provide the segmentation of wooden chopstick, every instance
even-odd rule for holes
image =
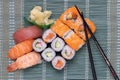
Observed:
[[[86,38],[86,42],[87,48],[89,55],[89,56],[91,67],[92,72],[93,80],[97,80],[97,77],[95,68],[93,58],[91,49],[90,44],[88,37],[87,31],[86,24],[82,23],[84,24],[84,30]],[[79,13],[79,8],[78,10],[77,6],[75,6],[78,11]]]
[[[80,17],[81,15],[81,17],[83,21],[85,25],[86,23],[86,27],[91,35],[91,36],[94,41],[94,42],[96,45],[101,54],[109,68],[111,72],[111,73],[115,80],[120,80],[118,76],[110,62],[104,52],[102,48],[97,40],[97,39],[92,32],[85,20],[83,14],[81,14],[78,10]],[[75,7],[77,7],[76,5]]]

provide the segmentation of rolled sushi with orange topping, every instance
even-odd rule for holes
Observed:
[[[43,33],[42,37],[45,42],[48,43],[52,42],[56,37],[56,33],[51,30],[52,29],[48,29]]]
[[[57,19],[54,25],[51,26],[51,30],[53,30],[59,37],[64,38],[65,35],[71,30],[68,26],[63,23],[58,19]]]
[[[44,50],[47,46],[47,45],[42,39],[38,38],[39,39],[34,40],[33,44],[33,48],[36,52],[40,52]]]
[[[61,52],[62,57],[63,57],[68,60],[74,59],[73,58],[75,55],[75,50],[73,50],[70,46],[66,45]]]
[[[66,63],[66,61],[63,57],[59,56],[56,56],[52,61],[52,65],[55,69],[60,70],[61,70],[65,67]]]
[[[73,49],[76,51],[80,49],[85,43],[83,39],[82,39],[78,36],[71,30],[68,35],[66,35],[64,39],[67,44]]]

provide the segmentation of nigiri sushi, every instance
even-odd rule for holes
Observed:
[[[40,54],[35,52],[31,52],[26,54],[25,55],[18,58],[17,59],[16,61],[11,64],[7,67],[8,72],[12,72],[17,70],[18,69],[24,69],[32,66],[38,64],[42,62]]]
[[[28,39],[33,39],[38,38],[42,36],[42,30],[39,28],[35,26],[31,26],[26,28],[21,28],[16,31],[13,35],[13,36],[15,43],[18,43],[24,41]]]
[[[27,53],[31,52],[33,48],[32,49],[32,44],[34,40],[32,39],[28,40],[26,40],[17,44],[11,48],[8,52],[8,57],[14,60],[14,59],[18,59],[17,58],[22,56]]]

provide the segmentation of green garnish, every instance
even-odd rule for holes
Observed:
[[[67,55],[67,50],[65,50],[65,54]]]
[[[49,24],[46,24],[40,25],[26,17],[24,17],[24,20],[30,23],[39,27],[40,28],[45,29],[50,28],[53,23]]]
[[[41,43],[40,42],[36,42],[35,47],[41,49],[41,46],[37,46]]]

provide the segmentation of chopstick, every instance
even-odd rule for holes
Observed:
[[[84,30],[86,38],[86,42],[87,48],[89,55],[89,56],[91,67],[92,72],[93,80],[97,80],[97,77],[95,68],[93,58],[91,49],[90,44],[88,37],[87,31],[86,24],[82,23],[84,24]],[[78,11],[79,13],[79,9],[76,7],[76,8]]]
[[[90,59],[91,66],[93,78],[93,80],[97,80],[97,77],[95,68],[93,58],[91,50],[90,43],[88,37],[86,28],[86,24],[84,24],[84,29],[86,38],[86,42],[89,55],[89,59]]]
[[[79,10],[75,4],[76,9],[78,9],[79,14],[81,17],[83,21],[83,22],[86,26],[86,27],[91,35],[92,39],[93,39],[95,44],[96,44],[97,47],[100,52],[100,53],[104,59],[107,65],[111,72],[111,73],[115,80],[120,80],[117,74],[112,65],[105,54],[102,48],[97,40],[97,39],[92,32],[85,20],[83,14],[81,14]]]

